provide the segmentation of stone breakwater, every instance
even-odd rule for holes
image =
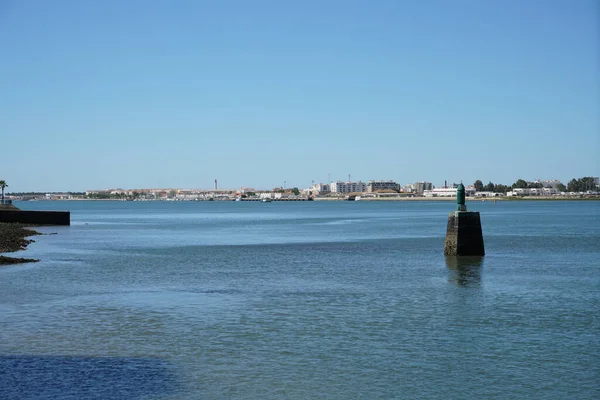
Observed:
[[[4,223],[0,223],[0,253],[14,252],[26,249],[26,247],[34,241],[28,237],[41,234],[40,233],[21,224]],[[7,257],[0,254],[0,265],[5,265],[40,261],[33,259]]]

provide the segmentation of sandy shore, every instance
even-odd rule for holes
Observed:
[[[39,232],[28,228],[20,224],[0,223],[0,253],[13,252],[23,250],[34,240],[28,239],[29,236],[39,235]],[[7,257],[0,254],[0,265],[5,265],[40,261],[33,259]]]

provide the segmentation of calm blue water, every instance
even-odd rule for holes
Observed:
[[[40,258],[39,263],[0,268],[0,397],[4,399],[309,399],[392,399],[595,399],[600,398],[600,202],[564,202],[480,202],[467,205],[481,213],[487,255],[482,259],[444,259],[443,250],[447,214],[455,205],[447,202],[333,202],[287,203],[203,202],[189,203],[133,202],[24,202],[16,205],[24,209],[71,209],[72,226],[39,228],[45,234],[18,256]]]

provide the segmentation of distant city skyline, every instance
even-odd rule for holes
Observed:
[[[9,191],[84,191],[89,189],[150,187],[211,188],[216,177],[220,187],[307,187],[318,182],[377,179],[397,181],[403,185],[423,180],[435,183],[487,181],[509,185],[519,179],[557,179],[565,183],[574,178],[600,175],[600,72],[600,4],[593,0],[427,1],[317,1],[289,2],[225,0],[219,2],[135,0],[124,2],[67,0],[58,2],[4,2],[0,3],[0,141],[2,145],[0,179],[7,180]]]
[[[60,193],[122,191],[134,191],[138,190],[145,191],[165,191],[172,190],[183,191],[224,192],[244,190],[270,191],[274,189],[283,189],[288,190],[295,189],[306,190],[321,185],[327,185],[331,186],[338,182],[355,184],[362,183],[366,189],[370,183],[375,182],[382,188],[390,183],[397,185],[402,189],[411,188],[420,191],[433,188],[456,187],[459,183],[463,183],[467,187],[476,186],[475,182],[455,181],[446,180],[445,182],[439,183],[432,182],[428,180],[423,180],[412,182],[399,182],[395,180],[386,180],[370,179],[368,180],[341,180],[326,182],[320,182],[314,181],[309,186],[287,185],[283,185],[268,187],[261,187],[250,185],[243,185],[236,187],[218,187],[213,183],[213,187],[177,187],[173,186],[155,187],[144,187],[140,186],[126,187],[120,187],[88,188],[84,190],[57,190],[49,191],[35,190],[27,191],[7,190],[7,194],[16,193],[32,192],[41,193]],[[546,187],[555,187],[559,184],[567,185],[573,179],[577,180],[585,177],[577,177],[563,181],[555,179],[522,179],[528,183],[537,183],[542,184]],[[490,182],[495,185],[504,185],[509,188],[523,178],[519,178],[509,182],[494,182],[487,180],[480,180],[484,187]],[[596,187],[600,178],[596,176],[587,176],[594,178]]]

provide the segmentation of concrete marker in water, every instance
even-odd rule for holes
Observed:
[[[457,193],[457,211],[449,213],[444,251],[444,255],[449,256],[484,256],[485,254],[481,224],[479,212],[469,212],[466,207],[465,200],[465,189],[462,183],[458,186]]]

